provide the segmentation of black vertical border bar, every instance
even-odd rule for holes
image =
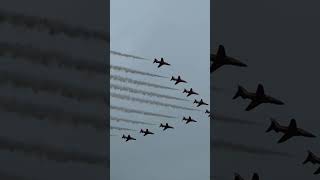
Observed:
[[[110,160],[109,129],[107,125],[109,121],[109,76],[110,58],[109,54],[110,42],[110,0],[100,0],[96,1],[84,0],[79,1],[65,0],[46,0],[42,1],[34,0],[27,1],[9,0],[3,0],[0,10],[0,91],[8,93],[11,88],[10,96],[0,95],[0,116],[1,120],[0,137],[0,179],[17,179],[36,180],[40,179],[53,180],[87,179],[104,180],[110,179]],[[96,72],[89,72],[96,70],[105,77],[92,84],[96,91],[105,93],[95,94],[87,88],[78,88],[77,92],[72,90],[73,83],[80,80],[74,76],[62,77],[66,74],[79,73],[87,74],[90,79]],[[92,112],[93,108],[82,102],[88,98],[80,95],[93,93],[96,103],[91,103],[97,110]],[[55,83],[50,84],[49,75],[63,81],[70,80],[58,88]],[[48,99],[68,98],[69,102],[51,103]],[[89,124],[81,124],[83,119],[89,119],[96,123],[94,127]],[[59,68],[63,74],[42,70],[51,68]],[[91,19],[99,22],[97,27],[85,23]],[[61,52],[61,56],[51,57],[50,52]],[[51,65],[49,61],[55,58],[59,60],[58,64]],[[44,97],[41,93],[55,94],[51,97]],[[77,101],[74,106],[66,107],[68,103]],[[76,52],[86,51],[83,57]],[[74,61],[83,58],[81,62],[77,61],[69,62],[74,57]],[[34,79],[47,79],[41,82]],[[91,32],[95,30],[100,31],[96,34]],[[27,73],[36,75],[31,78]],[[24,65],[29,68],[22,69]],[[64,137],[63,132],[68,132]],[[98,115],[92,114],[96,111]],[[86,116],[78,115],[82,113]],[[74,18],[71,22],[70,17]],[[78,27],[82,30],[72,27]]]

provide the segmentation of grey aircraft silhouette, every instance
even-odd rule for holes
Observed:
[[[196,91],[195,93],[191,87],[189,91],[186,89],[184,89],[183,93],[187,93],[187,97],[191,95],[199,95]]]
[[[158,63],[159,64],[158,67],[159,68],[164,65],[166,65],[170,66],[170,64],[166,62],[165,62],[163,58],[162,57],[160,61],[159,61],[155,58],[153,63]]]
[[[176,79],[173,75],[170,81],[176,81],[175,84],[176,85],[179,83],[187,83],[187,81],[186,81],[180,78],[182,77],[178,76]]]
[[[266,131],[267,132],[274,130],[276,133],[281,132],[285,134],[278,140],[278,143],[281,143],[286,141],[291,138],[295,136],[313,137],[317,137],[316,136],[302,129],[297,127],[297,124],[295,119],[291,119],[289,126],[283,126],[278,123],[275,119],[271,118],[271,124],[269,127]]]
[[[235,173],[234,176],[234,180],[244,180],[239,174]],[[259,180],[259,175],[256,173],[254,173],[252,177],[252,180]]]
[[[259,105],[263,103],[269,103],[274,104],[281,105],[285,104],[283,102],[270,96],[265,94],[263,85],[259,83],[257,89],[255,93],[249,92],[241,86],[239,85],[236,93],[233,98],[234,99],[241,97],[244,99],[251,99],[251,103],[249,104],[245,110],[248,111],[252,110],[253,109]]]
[[[143,137],[144,136],[145,136],[149,134],[155,134],[147,129],[145,130],[141,129],[140,132],[140,133],[144,133]]]
[[[136,140],[136,139],[130,136],[130,134],[127,136],[126,137],[123,133],[122,139],[126,139],[126,142],[130,140]]]
[[[198,104],[197,107],[201,106],[202,105],[209,105],[203,101],[203,100],[202,98],[199,102],[197,99],[195,99],[193,104],[197,103]]]
[[[191,122],[197,122],[197,121],[193,119],[189,116],[188,118],[184,117],[183,117],[182,121],[186,121],[186,125],[187,124]]]
[[[225,49],[223,45],[219,45],[218,49],[217,54],[210,54],[210,61],[211,63],[210,72],[214,72],[215,71],[219,68],[224,65],[230,65],[242,67],[247,67],[247,65],[236,59],[228,56],[227,57]]]
[[[173,127],[168,125],[168,124],[167,122],[164,126],[161,122],[160,127],[160,128],[163,127],[163,131],[165,131],[165,130],[170,128],[173,129],[175,128]]]
[[[320,164],[320,157],[316,156],[315,154],[310,151],[308,151],[308,155],[304,162],[302,163],[305,164],[306,164],[310,162],[310,163],[315,164]],[[318,175],[316,174],[320,174],[320,166],[313,174]]]

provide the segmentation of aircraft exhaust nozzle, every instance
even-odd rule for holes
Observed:
[[[278,132],[277,127],[280,125],[273,119],[271,119],[271,124],[267,130],[265,131],[268,132],[269,132],[273,130],[276,132]]]
[[[239,97],[239,96],[244,97],[246,91],[243,87],[239,85],[238,88],[237,92],[236,93],[232,99],[235,99]]]

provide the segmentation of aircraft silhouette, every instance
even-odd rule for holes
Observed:
[[[187,83],[187,81],[186,81],[180,78],[182,77],[178,76],[178,78],[175,78],[173,75],[170,81],[176,81],[175,84],[176,85],[179,83]]]
[[[163,131],[170,128],[174,129],[174,127],[168,125],[168,124],[167,122],[164,126],[161,122],[160,127],[160,128],[163,127],[164,128]]]
[[[205,114],[208,114],[208,117],[210,117],[210,111],[207,109],[206,108]]]
[[[201,106],[202,105],[209,105],[202,100],[204,99],[202,99],[199,101],[195,99],[193,104],[197,103],[198,104],[197,107]]]
[[[230,65],[242,67],[247,67],[247,65],[236,59],[226,55],[225,49],[223,45],[219,45],[218,49],[217,54],[210,54],[210,62],[212,63],[210,68],[210,72],[214,72],[215,71],[219,68],[224,65]]]
[[[308,151],[308,155],[304,162],[303,163],[303,164],[307,164],[309,162],[313,164],[320,164],[320,157],[318,157],[313,153],[310,151]]]
[[[233,98],[234,99],[238,98],[239,96],[243,98],[244,99],[251,99],[251,103],[249,104],[245,110],[248,111],[252,110],[253,109],[259,105],[263,103],[269,103],[274,104],[281,105],[285,104],[283,102],[270,96],[265,94],[263,85],[259,83],[257,89],[255,93],[249,92],[241,86],[239,85],[236,93]]]
[[[320,164],[320,157],[316,156],[315,154],[310,151],[308,151],[308,155],[304,162],[303,163],[303,164],[307,164],[309,162],[313,164]],[[320,174],[320,166],[313,174],[315,175]]]
[[[189,116],[188,118],[183,117],[182,121],[184,121],[185,119],[186,123],[187,124],[191,122],[197,122],[197,121],[193,119]]]
[[[286,141],[291,138],[295,136],[313,137],[317,137],[316,136],[302,129],[297,127],[297,124],[295,119],[291,119],[289,126],[283,126],[278,123],[275,119],[271,118],[271,124],[267,130],[265,131],[267,132],[271,132],[269,131],[273,130],[278,133],[279,132],[281,132],[285,134],[279,139],[278,143],[281,143]]]
[[[130,140],[136,140],[136,139],[130,136],[131,135],[125,136],[123,133],[122,139],[126,139],[126,142]]]
[[[192,88],[191,87],[189,91],[185,89],[184,89],[183,93],[187,93],[188,94],[187,97],[193,94],[196,95],[200,95],[198,93],[194,92]]]
[[[234,180],[244,180],[239,174],[235,173],[234,178]],[[254,173],[252,177],[252,180],[259,180],[259,175],[256,173]]]
[[[153,63],[158,63],[159,64],[158,67],[159,68],[164,65],[166,65],[170,66],[170,64],[166,62],[165,62],[163,58],[162,57],[160,61],[159,61],[155,58]]]
[[[144,136],[145,136],[149,134],[155,134],[147,129],[145,130],[141,129],[140,132],[140,133],[144,133],[143,137]]]

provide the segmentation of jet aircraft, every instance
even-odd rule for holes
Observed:
[[[176,81],[175,84],[176,85],[180,83],[187,83],[187,81],[186,81],[180,78],[182,77],[178,76],[176,79],[173,75],[170,81]]]
[[[285,104],[283,102],[277,99],[265,94],[263,85],[259,83],[257,89],[255,93],[251,92],[249,92],[241,86],[238,86],[238,89],[236,93],[233,98],[234,99],[241,97],[244,99],[251,99],[251,103],[249,104],[245,110],[248,111],[252,110],[253,109],[259,105],[263,103],[269,103],[274,104],[281,105]]]
[[[147,129],[145,130],[141,129],[140,132],[140,133],[144,133],[143,137],[144,136],[145,136],[149,134],[155,134]]]
[[[278,143],[281,143],[286,141],[291,138],[295,136],[313,137],[317,137],[316,136],[302,129],[297,127],[297,124],[295,119],[291,119],[289,126],[283,126],[278,123],[275,119],[271,118],[271,124],[269,127],[266,131],[266,132],[275,131],[276,133],[281,132],[285,134],[279,139]]]
[[[130,140],[137,140],[129,135],[127,136],[126,136],[123,134],[122,138],[127,140],[126,141],[126,142]]]
[[[186,89],[184,89],[183,93],[187,93],[187,97],[191,95],[198,95],[198,93],[194,92],[192,88],[191,87],[189,91]]]
[[[217,54],[210,54],[210,61],[211,63],[210,72],[214,72],[215,71],[219,68],[224,65],[230,65],[242,67],[247,67],[247,65],[236,59],[232,57],[226,55],[226,53],[225,49],[223,45],[219,45],[218,49]]]
[[[201,106],[202,105],[209,105],[202,100],[204,99],[202,99],[199,101],[195,99],[193,104],[197,103],[198,104],[197,107]]]
[[[189,116],[188,118],[184,117],[183,117],[182,121],[186,121],[186,125],[187,124],[191,122],[197,122],[197,121],[193,119]]]
[[[153,63],[158,63],[159,64],[158,67],[159,68],[164,65],[166,65],[170,66],[170,64],[164,61],[164,60],[162,57],[160,61],[155,58]]]
[[[173,129],[175,128],[173,127],[168,125],[168,124],[167,122],[164,126],[161,122],[160,127],[160,128],[163,127],[163,131],[165,131],[165,130],[170,128]]]

